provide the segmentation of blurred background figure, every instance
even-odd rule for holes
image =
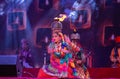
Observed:
[[[77,72],[80,79],[88,79],[89,78],[89,74],[86,66],[85,67],[86,57],[84,51],[80,43],[80,34],[75,31],[71,34],[71,42],[77,45],[78,47],[79,45],[80,51],[75,52],[73,49],[73,58]]]
[[[76,30],[74,30],[74,31],[71,35],[70,38],[71,36],[71,41],[75,44],[76,44],[80,47],[81,47],[80,42],[80,34],[76,32]]]
[[[112,63],[112,67],[115,68],[116,68],[120,67],[120,36],[117,36],[115,39],[115,45],[112,49],[110,56],[110,59]]]
[[[26,39],[22,39],[21,42],[21,48],[19,48],[17,52],[18,56],[17,61],[17,67],[19,75],[19,76],[23,75],[20,73],[22,73],[22,69],[25,68],[33,68],[34,66],[32,58],[31,49],[29,44],[27,40]]]

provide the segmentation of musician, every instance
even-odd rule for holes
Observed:
[[[120,67],[120,36],[117,36],[115,39],[116,44],[115,45],[112,49],[110,56],[110,59],[113,64],[112,63],[112,67],[117,68],[115,67]]]
[[[17,66],[18,76],[22,76],[23,67],[24,68],[33,68],[34,66],[33,60],[31,52],[31,49],[29,43],[27,39],[23,38],[21,41],[21,46],[17,51],[17,55],[18,53],[17,58]]]

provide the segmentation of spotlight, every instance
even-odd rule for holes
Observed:
[[[19,4],[25,3],[24,2],[25,0],[19,0]]]
[[[8,3],[12,3],[21,4],[26,0],[5,0],[7,4]]]
[[[3,3],[1,3],[0,6],[0,15],[3,15],[5,13],[4,8],[5,4]]]
[[[3,15],[5,12],[4,13],[3,8],[0,8],[0,15]]]

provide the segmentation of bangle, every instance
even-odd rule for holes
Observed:
[[[71,46],[74,48],[78,47],[73,43],[71,43]]]

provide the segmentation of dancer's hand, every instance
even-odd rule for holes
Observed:
[[[115,58],[111,58],[112,63],[113,62],[117,62],[117,59]]]
[[[66,35],[64,35],[65,43],[66,41],[69,45],[71,42],[70,38]]]
[[[65,49],[61,49],[61,52],[68,53],[71,51]]]
[[[120,57],[118,57],[117,60],[120,64]]]

